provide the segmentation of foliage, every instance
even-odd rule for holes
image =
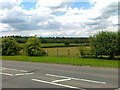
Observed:
[[[17,55],[18,54],[20,50],[20,46],[19,45],[14,38],[10,37],[5,37],[7,38],[3,38],[2,41],[2,55],[8,55],[6,56],[13,55]]]
[[[78,37],[80,38],[76,37],[39,37],[39,39],[41,42],[42,43],[63,43],[67,42],[72,43],[78,43],[76,44],[83,43],[89,43],[89,38],[87,37]],[[26,43],[28,38],[30,37],[28,36],[10,36],[14,38],[15,38],[18,43]],[[5,37],[6,37],[6,36],[5,35]]]
[[[93,57],[91,50],[91,48],[87,45],[84,44],[79,46],[80,57],[84,58],[83,57],[85,58],[86,57]]]
[[[69,46],[71,44],[68,42],[63,43],[67,46]]]
[[[42,50],[41,49],[41,44],[39,40],[35,35],[34,37],[32,37],[28,38],[26,45],[26,51],[28,56],[42,56],[47,54]]]
[[[118,34],[115,32],[99,32],[99,34],[92,36],[90,39],[92,50],[92,51],[95,55],[96,57],[101,56],[102,58],[102,55],[108,55],[111,60],[112,58],[113,60],[114,56],[118,55]]]

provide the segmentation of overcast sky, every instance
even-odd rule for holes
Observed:
[[[32,35],[54,37],[58,36],[67,37],[84,37],[88,36],[93,35],[102,30],[111,31],[115,31],[115,33],[118,29],[118,1],[120,0],[0,0],[0,33],[2,36],[15,35],[32,36]]]

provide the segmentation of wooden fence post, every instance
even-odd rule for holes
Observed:
[[[68,49],[68,56],[70,56],[70,49]]]
[[[57,56],[59,56],[59,52],[57,48]]]
[[[47,53],[48,56],[48,52],[47,48],[45,52]]]

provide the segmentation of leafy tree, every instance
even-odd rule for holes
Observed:
[[[108,55],[110,59],[113,59],[115,55],[119,54],[117,53],[118,49],[118,33],[114,32],[99,32],[99,34],[95,35],[94,36],[90,38],[90,40],[92,47],[92,51],[96,56],[96,57],[100,55],[102,56],[103,55]]]
[[[35,36],[33,37],[28,38],[26,45],[26,49],[28,56],[41,56],[46,55],[46,51],[45,53],[42,49],[41,51],[41,44],[39,40],[40,39]]]
[[[3,38],[2,41],[2,55],[7,55],[8,56],[13,55],[17,55],[19,53],[20,49],[19,45],[13,37],[5,37],[7,38]]]
[[[70,43],[66,41],[66,42],[63,43],[67,46],[71,45],[70,44]]]

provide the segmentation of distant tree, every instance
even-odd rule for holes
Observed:
[[[17,55],[18,54],[20,50],[20,46],[19,45],[13,37],[5,37],[7,38],[3,38],[2,41],[2,55],[7,55],[8,56],[13,55]]]
[[[41,44],[39,38],[38,38],[36,36],[28,38],[26,45],[26,51],[28,56],[41,56],[46,55],[46,51],[45,53],[42,49],[41,51]]]
[[[118,33],[114,32],[99,32],[99,34],[95,35],[90,38],[91,45],[92,47],[92,51],[96,56],[96,57],[100,55],[108,55],[110,59],[113,59],[116,54],[117,56],[118,52]]]
[[[67,46],[71,45],[70,44],[70,43],[66,41],[66,42],[63,43]]]

